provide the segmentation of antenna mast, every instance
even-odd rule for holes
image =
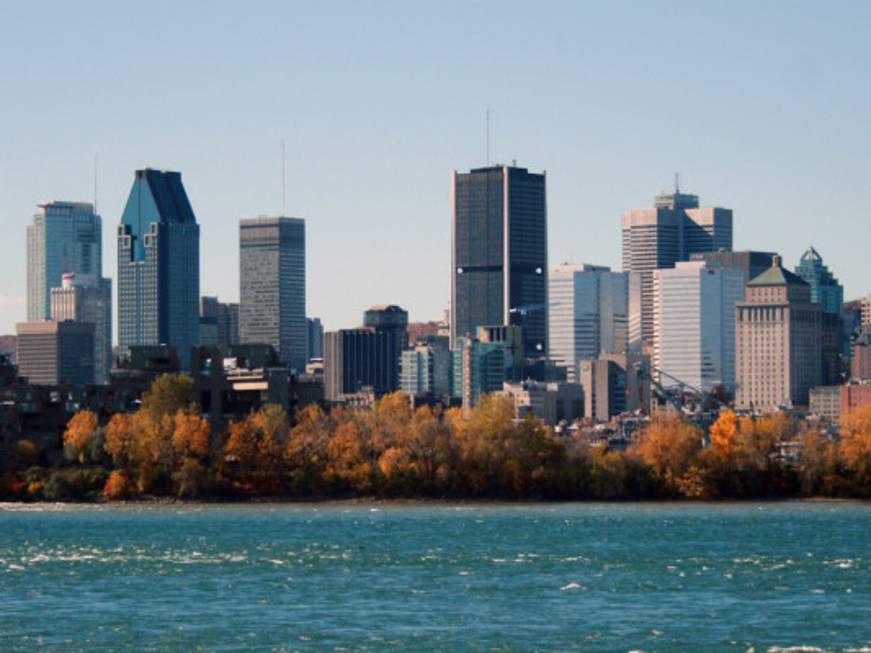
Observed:
[[[281,217],[285,216],[286,208],[286,169],[285,141],[283,138],[281,141],[281,195],[282,199],[281,212]]]
[[[675,194],[679,194],[680,190],[679,189],[679,174],[677,171],[675,174]]]

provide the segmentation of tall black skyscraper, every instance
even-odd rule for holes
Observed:
[[[492,166],[453,175],[451,306],[451,342],[462,336],[474,336],[478,326],[517,324],[526,328],[524,338],[528,355],[543,357],[547,352],[547,268],[546,187],[544,174],[535,174],[522,167]]]

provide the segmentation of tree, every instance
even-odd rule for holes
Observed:
[[[641,433],[640,440],[632,446],[629,453],[639,459],[651,468],[654,475],[668,492],[680,493],[682,487],[690,487],[687,483],[681,484],[681,479],[695,464],[702,445],[702,434],[697,428],[676,417],[654,418]],[[693,476],[698,476],[698,468],[692,472]]]
[[[733,411],[727,410],[723,410],[719,415],[717,420],[711,425],[709,433],[711,446],[718,455],[724,460],[730,459],[733,453],[734,443],[738,428],[738,424],[736,415]]]
[[[85,409],[77,412],[69,420],[63,436],[64,445],[67,456],[72,459],[77,459],[81,463],[85,463],[86,452],[90,447],[99,427],[97,416],[92,411]]]
[[[840,419],[840,439],[839,452],[841,460],[845,466],[852,474],[854,485],[854,491],[862,496],[871,495],[871,405],[854,407]]]
[[[144,394],[139,411],[153,419],[157,419],[168,416],[173,416],[179,411],[183,411],[196,414],[197,409],[194,403],[194,383],[191,377],[181,374],[163,374],[153,381],[148,391]]]

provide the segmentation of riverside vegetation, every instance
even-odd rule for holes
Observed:
[[[64,434],[64,463],[48,467],[34,444],[25,438],[1,457],[0,500],[116,500],[166,496],[210,499],[352,497],[539,499],[685,499],[827,497],[871,498],[871,407],[857,408],[841,419],[839,441],[829,440],[815,425],[778,413],[752,419],[723,411],[707,433],[676,417],[654,417],[625,452],[592,445],[581,436],[561,436],[532,417],[515,421],[512,401],[497,395],[485,396],[471,412],[422,407],[412,410],[403,393],[387,394],[370,410],[335,408],[327,413],[313,405],[301,409],[292,427],[283,408],[270,404],[229,425],[225,433],[213,433],[193,401],[193,381],[184,375],[163,375],[155,381],[135,414],[115,414],[104,428],[92,411],[83,410],[71,417]],[[802,453],[799,461],[781,461],[774,454],[781,441],[801,441]]]

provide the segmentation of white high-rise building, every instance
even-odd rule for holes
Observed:
[[[673,384],[675,379],[706,392],[716,386],[723,386],[730,391],[735,390],[735,305],[743,299],[744,278],[741,270],[709,265],[702,261],[677,262],[674,269],[656,270],[653,275],[653,367],[674,378],[663,378],[664,385]]]
[[[306,316],[305,241],[305,221],[300,218],[279,217],[242,220],[240,224],[240,297],[239,320],[240,342],[244,344],[269,344],[275,347],[281,361],[298,371],[303,371],[308,360],[308,325]]]
[[[97,384],[108,384],[110,371],[112,367],[112,310],[111,303],[112,287],[111,280],[90,275],[67,273],[63,275],[61,288],[51,288],[51,319],[58,322],[69,321],[94,324],[93,343],[93,382]]]
[[[579,361],[598,358],[600,354],[624,354],[627,348],[629,301],[629,274],[613,272],[608,267],[585,264],[565,264],[552,268],[548,281],[548,337],[550,358],[558,365],[567,367],[569,381],[577,380],[577,366]]]

